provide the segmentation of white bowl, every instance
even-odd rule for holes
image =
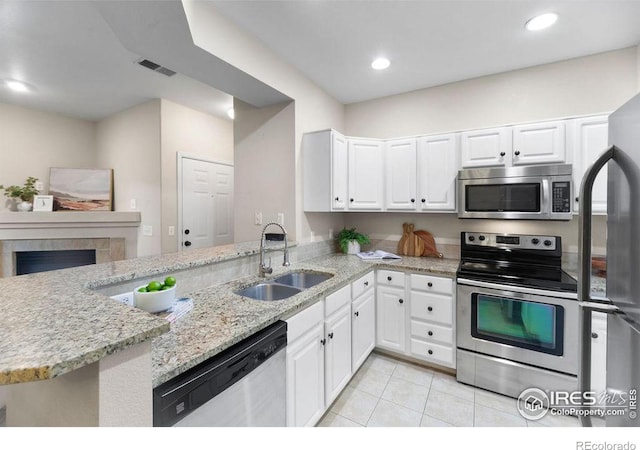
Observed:
[[[155,313],[167,310],[173,305],[175,298],[176,287],[175,285],[165,290],[148,292],[138,292],[139,289],[148,285],[143,285],[138,287],[134,291],[134,297],[135,307],[151,313]]]

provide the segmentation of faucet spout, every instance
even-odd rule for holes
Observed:
[[[273,272],[273,268],[269,265],[265,265],[266,239],[266,231],[269,226],[275,226],[279,227],[284,235],[284,242],[285,246],[283,250],[284,255],[284,259],[283,266],[290,266],[287,233],[285,229],[281,224],[274,222],[270,222],[265,225],[262,231],[261,238],[260,255],[259,272],[259,276],[263,277],[267,274],[271,274]]]

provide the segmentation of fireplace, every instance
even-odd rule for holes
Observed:
[[[0,277],[6,277],[43,270],[51,270],[80,265],[111,262],[137,256],[137,237],[140,220],[140,212],[38,212],[20,213],[12,212],[0,214]],[[24,264],[29,264],[35,260],[35,267],[24,269]]]

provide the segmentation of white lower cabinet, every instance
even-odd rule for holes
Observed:
[[[375,309],[375,291],[372,283],[370,288],[353,301],[351,318],[352,320],[352,372],[355,373],[375,347],[376,332]]]
[[[348,303],[325,320],[325,405],[330,405],[350,380],[352,373],[352,367],[351,348],[352,344],[351,327],[351,299],[349,295]]]
[[[286,406],[287,426],[313,426],[323,415],[325,408],[325,348],[322,342],[324,339],[323,302],[319,302],[286,321],[288,325],[288,341],[286,353],[286,381],[287,395]]]
[[[377,320],[376,327],[376,345],[381,348],[402,353],[405,351],[405,290],[402,288],[387,286],[380,286],[377,288],[376,311]]]

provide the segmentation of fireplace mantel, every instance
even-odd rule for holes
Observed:
[[[141,220],[141,212],[102,211],[57,211],[55,212],[0,212],[0,230],[35,228],[70,228],[103,227],[138,227]]]

